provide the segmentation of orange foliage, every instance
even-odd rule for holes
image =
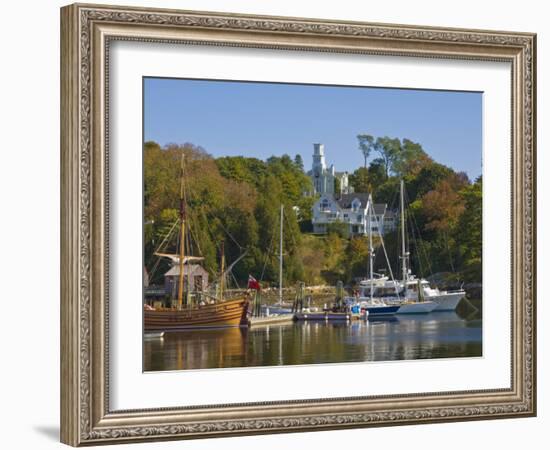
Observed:
[[[449,231],[457,222],[463,212],[465,207],[463,198],[459,194],[453,187],[453,180],[449,179],[445,179],[438,182],[434,190],[427,192],[422,198],[422,205],[424,213],[428,220],[425,229],[441,231]]]

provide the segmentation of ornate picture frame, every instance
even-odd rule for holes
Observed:
[[[527,33],[457,29],[216,13],[75,4],[61,8],[61,391],[61,441],[74,446],[171,439],[182,439],[379,426],[535,416],[536,412],[536,231],[536,35]],[[144,42],[201,44],[213,46],[403,56],[471,61],[503,61],[511,64],[512,133],[511,216],[511,385],[507,388],[461,391],[414,393],[380,396],[282,401],[120,411],[110,408],[109,369],[109,242],[108,237],[109,181],[109,47],[116,40]]]

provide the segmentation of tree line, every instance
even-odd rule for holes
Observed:
[[[426,276],[442,272],[453,274],[457,281],[481,282],[482,272],[482,176],[471,182],[465,172],[458,172],[433,160],[424,150],[421,145],[410,140],[358,134],[358,146],[364,158],[364,165],[350,175],[350,183],[357,192],[372,192],[375,202],[388,204],[389,209],[398,207],[399,180],[404,179],[408,207],[406,211],[407,246],[411,251],[411,268],[417,275]],[[399,231],[385,237],[393,271],[399,270]],[[377,256],[377,265],[383,265],[381,255]]]
[[[159,261],[154,252],[179,218],[180,166],[181,154],[185,155],[185,187],[187,211],[189,253],[205,257],[203,266],[215,277],[219,276],[222,244],[227,264],[242,257],[232,270],[235,280],[243,286],[250,273],[265,285],[278,283],[278,267],[280,205],[284,205],[283,236],[284,278],[285,286],[300,280],[309,284],[334,284],[338,279],[350,284],[355,278],[367,275],[368,249],[366,237],[350,237],[336,223],[325,236],[315,236],[310,233],[312,207],[317,198],[311,195],[313,185],[304,170],[302,156],[273,156],[265,160],[243,156],[214,158],[201,147],[191,144],[159,146],[155,141],[144,144],[144,178],[145,262],[154,283],[162,283],[163,274],[169,267],[166,261]],[[387,203],[390,208],[397,208],[399,180],[404,178],[408,197],[407,235],[412,238],[407,243],[413,255],[411,265],[417,275],[427,276],[431,273],[451,272],[464,281],[481,281],[481,178],[471,182],[466,175],[436,162],[424,151],[421,145],[406,139],[358,135],[358,146],[364,157],[364,165],[350,174],[350,183],[356,192],[372,192],[375,202]],[[394,273],[398,273],[398,232],[384,236]],[[383,270],[385,263],[382,252],[377,251],[375,270]],[[177,252],[177,239],[172,239],[165,250]]]
[[[180,169],[181,154],[185,155],[185,186],[188,233],[186,237],[189,254],[204,256],[204,266],[215,279],[220,273],[222,243],[227,266],[242,257],[232,270],[235,280],[245,286],[249,274],[265,282],[273,282],[278,279],[278,264],[280,205],[284,206],[284,228],[283,251],[285,264],[284,281],[291,282],[305,278],[300,252],[303,241],[298,222],[310,220],[313,198],[302,195],[312,189],[309,177],[304,173],[301,158],[272,157],[265,161],[249,157],[231,157],[213,158],[202,148],[191,144],[171,145],[161,148],[156,142],[146,142],[144,148],[144,171],[145,265],[150,272],[156,265],[151,282],[161,283],[163,274],[169,268],[166,261],[158,263],[154,252],[165,238],[179,217]],[[165,251],[177,252],[177,241],[173,238]]]

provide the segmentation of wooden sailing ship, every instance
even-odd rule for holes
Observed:
[[[184,157],[182,153],[181,166],[180,195],[180,210],[179,251],[178,255],[159,254],[159,256],[170,257],[179,267],[178,290],[178,302],[173,308],[158,308],[144,307],[144,332],[174,331],[198,328],[233,327],[247,324],[247,311],[249,302],[248,295],[244,294],[236,298],[224,299],[224,257],[222,248],[222,275],[219,294],[216,298],[210,297],[203,300],[193,302],[189,294],[191,286],[186,286],[184,274],[185,264],[192,260],[203,259],[185,255],[186,210],[184,190]]]

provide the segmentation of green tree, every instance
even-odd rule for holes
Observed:
[[[301,171],[305,170],[304,169],[304,165],[302,157],[300,154],[296,154],[294,159],[294,163],[297,169],[298,169]]]
[[[372,151],[377,149],[377,143],[372,135],[362,134],[357,135],[359,148],[363,155],[364,159],[364,168],[367,168],[367,164],[368,158]]]
[[[399,187],[399,179],[396,177],[389,177],[382,183],[374,186],[374,191],[373,198],[376,203],[386,203],[390,207],[396,208],[398,199]]]
[[[256,158],[238,156],[236,157],[225,157],[217,158],[215,161],[221,175],[226,178],[248,183],[253,185],[258,186],[262,179],[267,173],[267,163]]]
[[[332,222],[327,225],[327,233],[329,234],[333,234],[341,238],[347,239],[349,236],[349,225],[341,221],[337,220],[337,221]]]
[[[358,236],[351,238],[347,244],[344,254],[343,261],[340,261],[344,268],[345,283],[350,283],[355,277],[364,277],[368,272],[369,256],[368,239],[363,236]]]
[[[397,154],[393,163],[392,170],[395,175],[401,178],[408,176],[415,175],[425,166],[431,163],[433,160],[426,154],[421,145],[405,138],[402,142],[398,153]]]
[[[386,179],[386,170],[383,158],[377,158],[372,160],[369,166],[368,171],[368,178],[370,182],[373,189],[377,186],[383,183]]]
[[[384,137],[379,137],[376,141],[376,146],[375,148],[384,162],[384,167],[386,171],[386,179],[389,178],[390,171],[394,169],[394,164],[399,156],[401,149],[401,143],[399,139],[395,138],[390,138],[386,136]]]
[[[455,239],[458,245],[460,254],[462,258],[463,272],[463,276],[466,281],[481,281],[482,269],[482,179],[480,176],[474,183],[463,189],[460,193],[465,205],[464,211],[459,220],[455,232]]]
[[[371,192],[372,186],[370,180],[369,171],[366,167],[361,167],[356,169],[353,173],[349,175],[349,181],[355,192],[362,193],[366,193]]]

